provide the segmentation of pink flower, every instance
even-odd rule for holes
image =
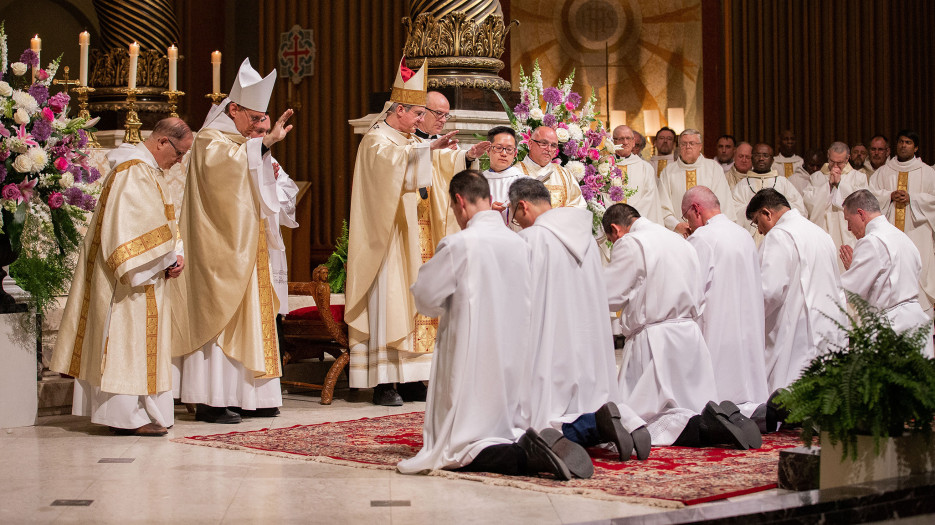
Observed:
[[[42,116],[47,120],[51,122],[55,119],[55,117],[53,111],[48,107],[46,107],[42,109]]]
[[[591,160],[597,162],[600,158],[600,154],[598,150],[593,148],[588,151],[587,155]]]
[[[29,200],[32,196],[34,189],[38,182],[38,179],[33,179],[31,180],[27,179],[22,182],[18,184],[18,189],[21,196],[21,200],[18,200],[18,203]]]
[[[561,122],[555,127],[557,128],[568,129],[567,123]]]
[[[57,170],[64,172],[68,167],[69,163],[65,157],[59,157],[54,161],[54,165]]]
[[[8,139],[11,135],[9,131],[5,126],[1,125],[0,126],[0,136],[2,136]]]
[[[45,70],[40,68],[37,72],[37,79],[41,81],[46,81],[49,77],[49,73]]]
[[[37,146],[39,145],[30,133],[26,132],[25,125],[26,124],[22,124],[17,131],[17,137],[27,146]]]
[[[0,195],[2,195],[2,198],[9,200],[15,200],[18,204],[23,202],[24,200],[16,184],[9,184],[4,186]]]
[[[48,204],[51,209],[59,209],[64,203],[64,197],[61,193],[57,192],[52,192],[48,199]]]
[[[574,104],[573,104],[570,102],[565,102],[565,109],[568,111],[573,111],[575,108]]]

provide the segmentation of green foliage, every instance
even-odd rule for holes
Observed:
[[[933,420],[935,416],[935,359],[928,359],[921,353],[929,337],[929,325],[925,324],[897,334],[883,311],[872,306],[855,294],[847,292],[849,302],[857,312],[853,315],[848,314],[849,326],[836,323],[849,337],[848,347],[835,347],[812,361],[799,379],[777,397],[777,402],[790,411],[787,421],[802,423],[801,441],[808,446],[818,431],[828,431],[832,445],[842,441],[844,460],[849,454],[853,460],[857,457],[857,434],[873,435],[877,455],[884,438],[902,436],[906,430],[931,437]]]
[[[332,293],[344,293],[346,280],[346,266],[347,262],[349,233],[347,220],[342,223],[342,233],[336,244],[335,250],[329,257],[326,263],[328,270],[328,275],[329,285]]]
[[[22,289],[29,291],[31,295],[30,304],[35,307],[37,312],[44,313],[56,304],[56,296],[67,294],[70,281],[72,277],[73,269],[64,258],[51,258],[47,260],[23,254],[10,265],[10,275]]]

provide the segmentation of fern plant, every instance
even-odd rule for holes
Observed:
[[[328,279],[330,288],[332,293],[344,293],[346,280],[346,269],[348,250],[348,243],[349,233],[347,221],[344,220],[342,226],[342,232],[340,237],[336,243],[335,251],[331,254],[326,262],[326,266],[328,270]]]
[[[814,358],[800,378],[777,396],[777,402],[790,412],[785,421],[802,423],[801,440],[808,447],[817,432],[827,431],[832,444],[843,442],[843,459],[850,455],[853,460],[857,458],[857,435],[873,435],[876,455],[880,454],[880,444],[885,438],[902,436],[907,430],[923,434],[927,440],[931,438],[933,419],[935,415],[935,360],[923,356],[922,350],[928,341],[930,326],[926,324],[897,334],[885,313],[851,292],[847,292],[848,301],[855,309],[855,314],[847,314],[848,326],[836,322],[838,328],[846,332],[849,341],[846,347],[834,345],[827,353]]]

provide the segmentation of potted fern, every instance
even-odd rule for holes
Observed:
[[[925,325],[897,334],[885,313],[869,304],[858,295],[848,292],[848,300],[855,313],[848,313],[848,325],[837,325],[848,334],[848,347],[835,347],[812,361],[801,377],[777,396],[777,402],[789,411],[786,421],[802,423],[801,441],[808,446],[819,431],[821,444],[820,487],[827,488],[931,470],[935,467],[935,452],[931,439],[935,407],[935,361],[921,354],[930,334],[930,325]]]

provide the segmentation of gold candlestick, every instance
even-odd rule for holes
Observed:
[[[71,89],[71,91],[77,94],[77,98],[79,103],[79,112],[78,116],[85,119],[86,121],[92,119],[88,110],[88,94],[95,91],[95,89],[87,86],[80,86]],[[94,133],[89,131],[89,146],[93,148],[100,148],[101,146]]]
[[[211,93],[204,96],[211,100],[214,105],[218,105],[227,97],[227,93],[216,93]]]
[[[178,118],[179,116],[177,113],[177,106],[178,98],[185,95],[185,93],[180,91],[175,91],[170,90],[161,93],[167,96],[170,109],[170,117]]]
[[[144,91],[140,89],[134,89],[126,88],[119,91],[126,92],[127,96],[128,109],[125,124],[124,126],[126,130],[124,138],[124,142],[132,144],[136,144],[142,141],[140,130],[142,123],[139,119],[136,109],[136,96]]]

